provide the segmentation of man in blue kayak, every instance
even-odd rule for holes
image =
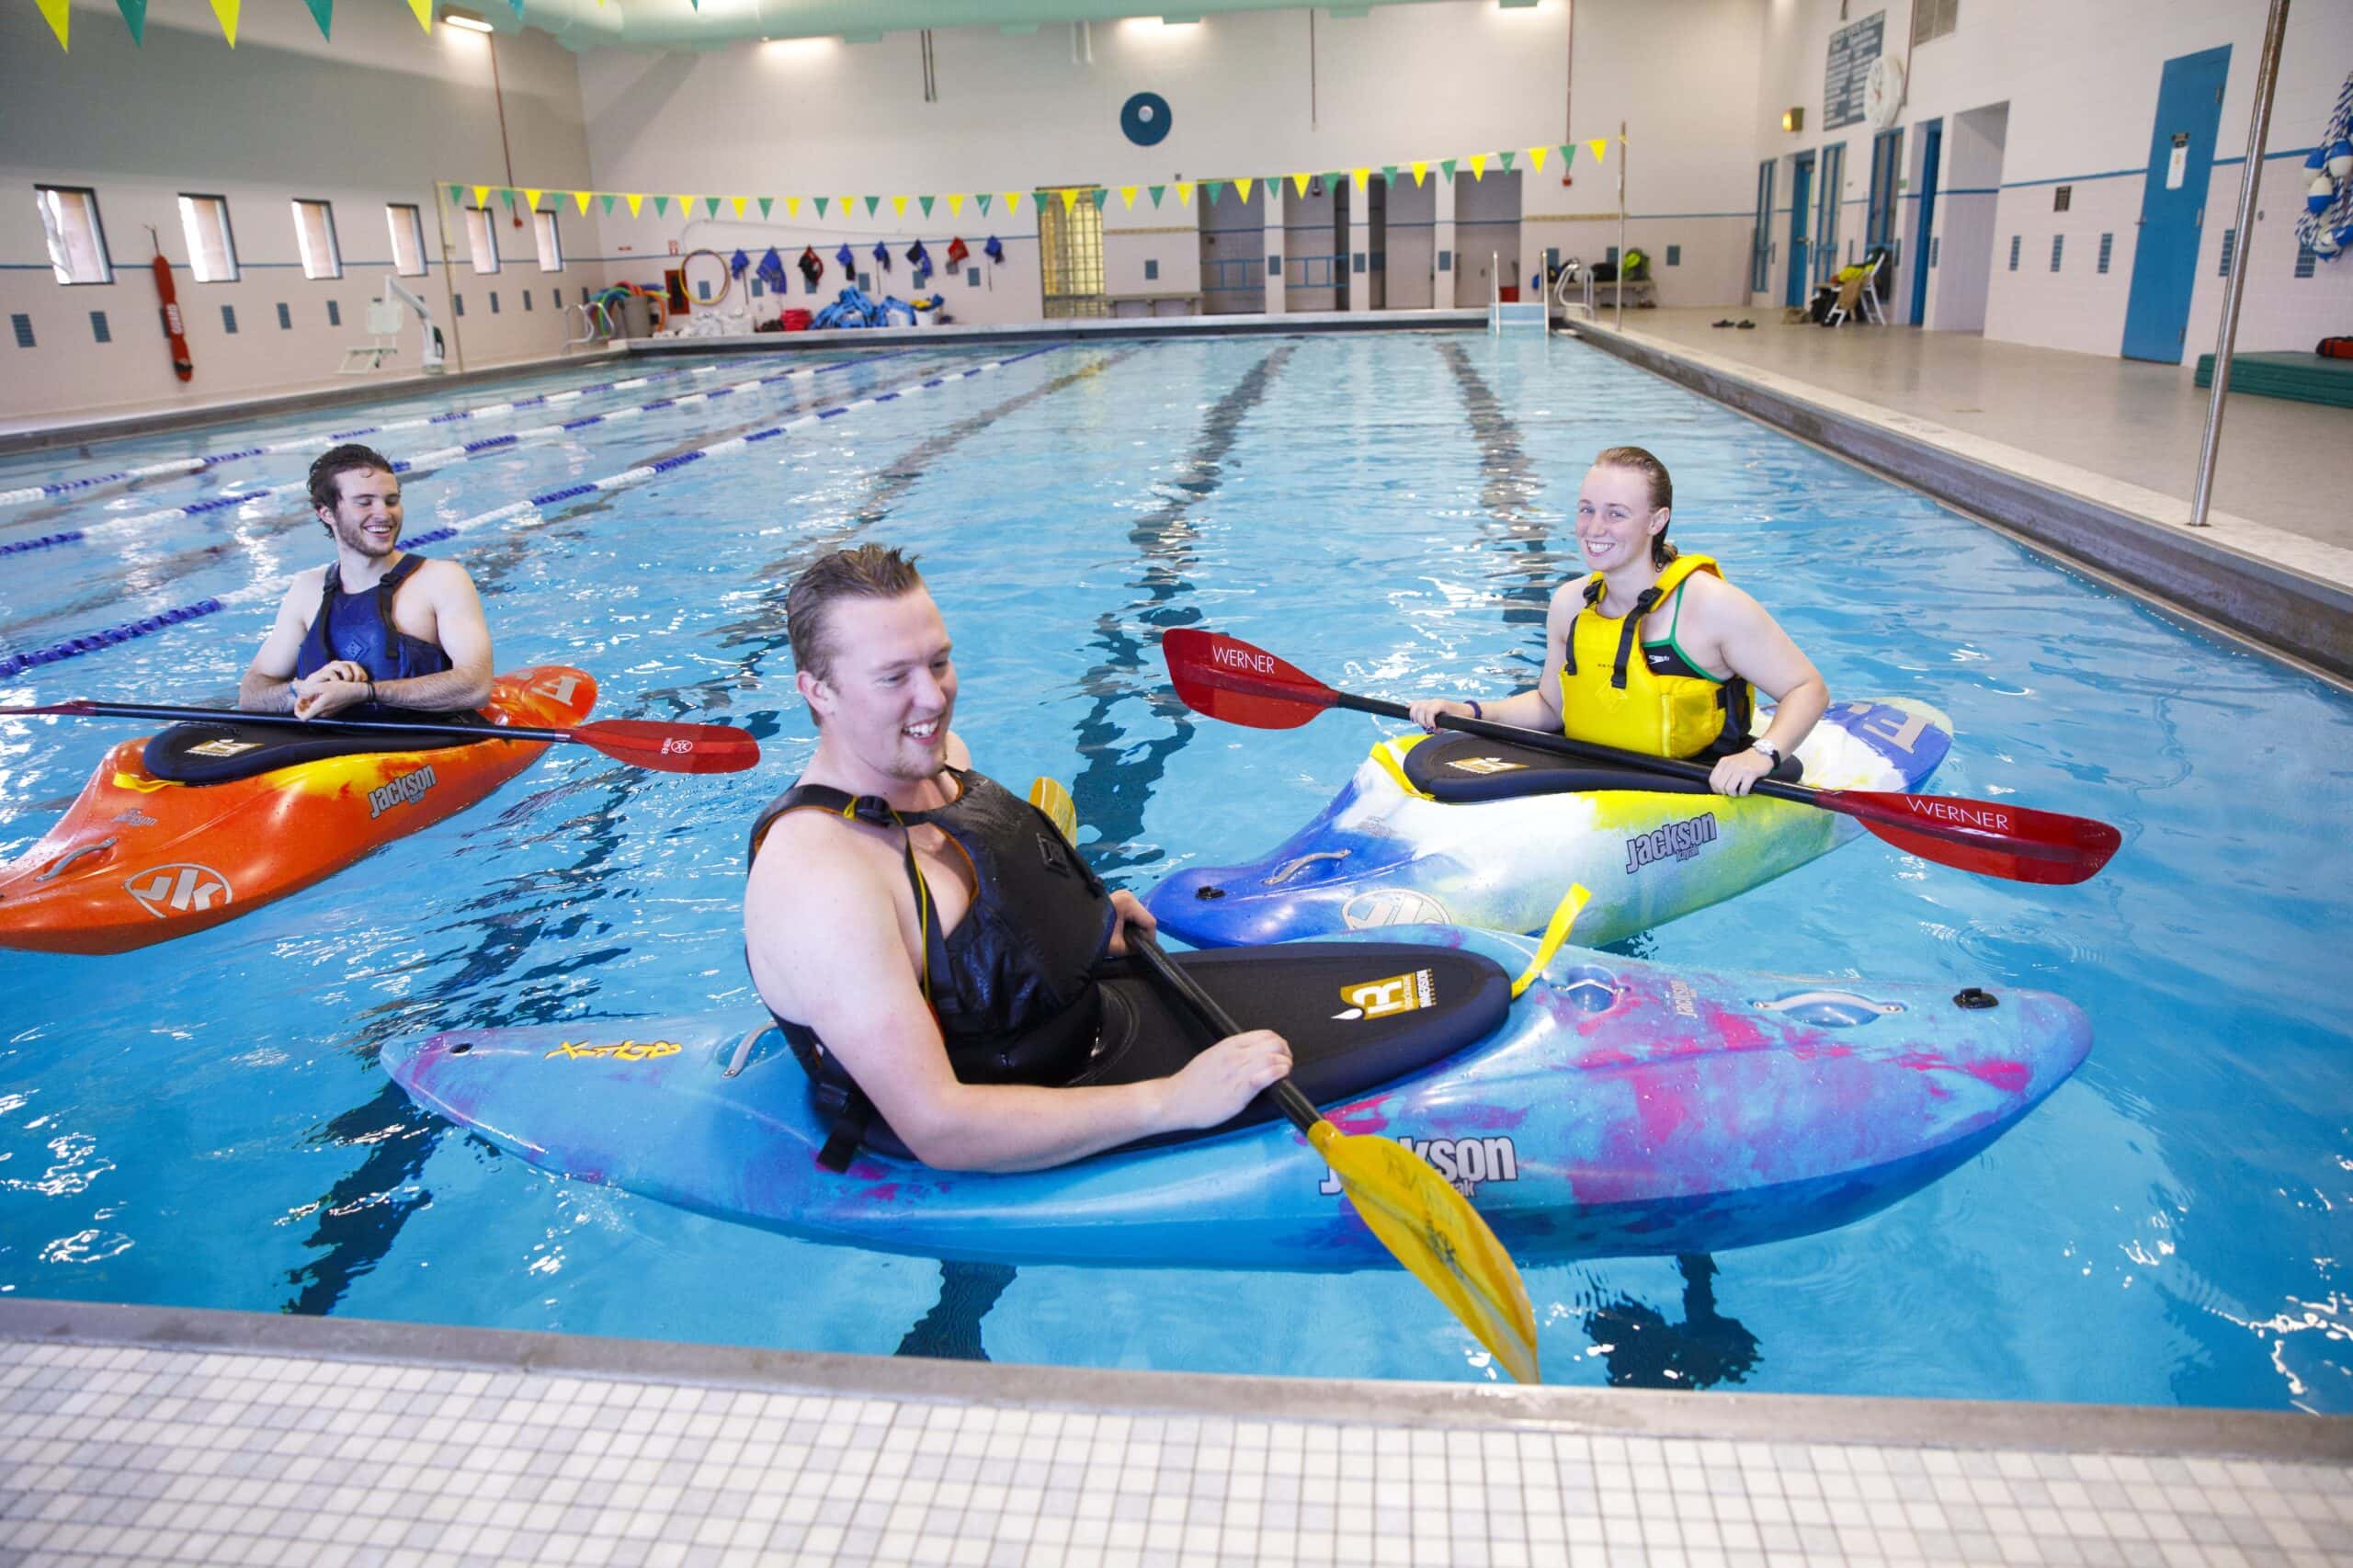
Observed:
[[[297,575],[266,639],[240,684],[239,707],[251,712],[288,713],[305,719],[391,717],[402,712],[456,713],[480,709],[492,692],[493,648],[479,598],[469,574],[457,563],[404,552],[397,546],[403,520],[401,484],[388,459],[365,446],[345,443],[323,454],[309,470],[310,500],[335,548],[335,561]]]
[[[1042,812],[976,771],[950,725],[959,685],[945,623],[911,561],[895,550],[873,544],[830,553],[796,578],[786,603],[799,688],[819,727],[819,746],[800,780],[764,809],[755,826],[745,915],[747,957],[756,987],[835,1121],[822,1160],[838,1170],[862,1142],[887,1131],[918,1160],[941,1168],[1007,1171],[1043,1168],[1157,1134],[1218,1126],[1290,1069],[1290,1050],[1279,1036],[1259,1029],[1221,1040],[1169,1078],[1114,1085],[1071,1086],[1094,1050],[1101,1003],[1094,971],[1154,922],[1131,893],[1108,892]]]

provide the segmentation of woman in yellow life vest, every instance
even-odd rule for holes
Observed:
[[[1756,599],[1727,582],[1711,557],[1680,553],[1665,538],[1672,508],[1672,483],[1663,463],[1643,448],[1615,447],[1599,453],[1585,479],[1576,508],[1576,538],[1591,574],[1564,583],[1550,601],[1545,669],[1537,687],[1492,703],[1427,699],[1411,704],[1413,720],[1433,730],[1441,713],[1564,733],[1574,739],[1665,756],[1712,761],[1711,787],[1724,795],[1742,796],[1791,754],[1827,710],[1827,687],[1813,665]],[[1770,726],[1752,738],[1753,688],[1777,700]]]

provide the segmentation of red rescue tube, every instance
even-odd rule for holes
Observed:
[[[169,342],[175,373],[181,381],[192,381],[193,368],[191,353],[185,333],[183,318],[177,302],[170,264],[158,249],[153,259],[152,267],[160,298],[164,329]]]

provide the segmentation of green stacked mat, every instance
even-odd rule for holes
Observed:
[[[2233,357],[2230,391],[2353,409],[2353,360],[2331,358],[2310,353],[2243,353]],[[2203,389],[2211,383],[2213,355],[2200,357],[2196,372],[2196,384]]]

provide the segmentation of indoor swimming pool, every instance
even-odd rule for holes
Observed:
[[[730,1010],[756,1018],[739,925],[748,825],[814,747],[785,639],[784,592],[801,565],[839,544],[881,540],[915,551],[957,643],[960,733],[994,777],[1067,781],[1095,868],[1139,894],[1175,869],[1256,858],[1321,810],[1392,725],[1341,713],[1282,733],[1213,724],[1176,700],[1154,644],[1164,629],[1201,624],[1253,640],[1340,687],[1389,698],[1497,694],[1535,678],[1548,594],[1579,568],[1570,516],[1593,452],[1639,443],[1676,475],[1675,540],[1717,556],[1813,656],[1834,698],[1912,698],[1950,715],[1954,744],[1931,789],[2099,818],[2125,835],[2114,862],[2081,887],[1972,878],[1868,838],[1620,948],[1665,964],[2060,993],[2090,1015],[2090,1060],[2006,1137],[1927,1190],[1842,1229],[1721,1255],[1552,1264],[1527,1271],[1551,1382],[2353,1411],[2353,1111],[2331,974],[2353,914],[2339,847],[2353,783],[2353,699],[2314,678],[2185,626],[1887,482],[1571,341],[1401,333],[1051,343],[586,363],[508,382],[0,463],[1,703],[69,698],[227,705],[291,574],[327,555],[295,483],[327,437],[354,431],[405,461],[406,540],[463,562],[482,590],[501,666],[576,665],[602,687],[597,714],[744,725],[767,749],[755,773],[677,778],[557,747],[489,801],[322,884],[200,935],[118,958],[0,954],[0,1290],[30,1296],[320,1313],[596,1335],[1091,1366],[1463,1381],[1500,1374],[1407,1276],[957,1265],[808,1244],[537,1170],[415,1108],[375,1061],[384,1040],[437,1029]],[[131,726],[45,719],[0,723],[0,854],[30,846]]]

